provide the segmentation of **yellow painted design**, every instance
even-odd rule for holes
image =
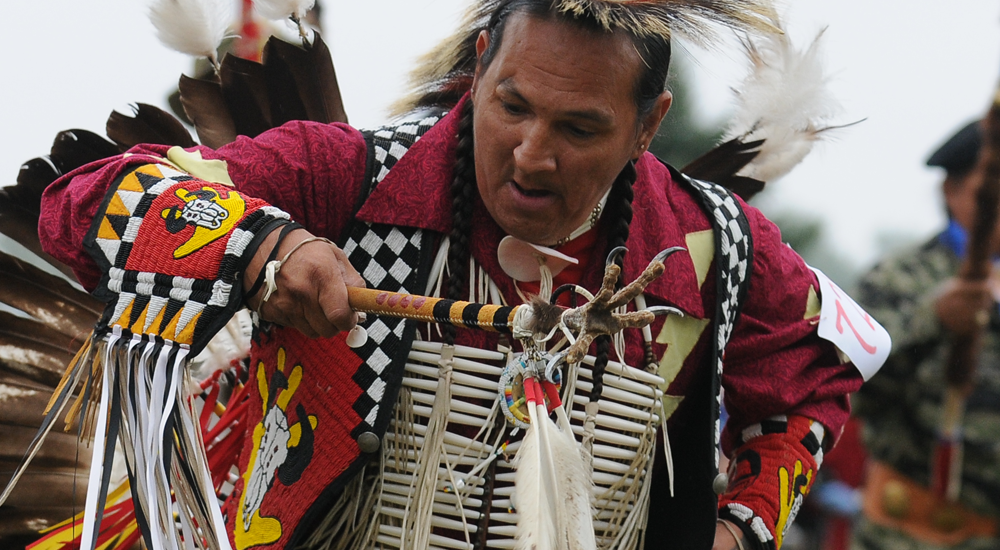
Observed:
[[[268,406],[267,400],[268,390],[268,382],[266,372],[265,373],[263,362],[260,362],[257,371],[257,376],[258,390],[262,398],[262,414],[266,415]],[[283,370],[284,360],[284,349],[279,347],[278,356],[278,366],[279,370]]]
[[[807,302],[803,319],[810,319],[819,316],[821,312],[821,302],[814,287],[810,286],[807,298]]]
[[[781,548],[784,535],[790,518],[794,521],[793,510],[797,513],[796,500],[801,507],[801,501],[809,492],[812,483],[813,471],[809,469],[805,474],[807,481],[799,492],[795,486],[795,480],[803,474],[803,464],[801,460],[796,460],[794,467],[794,475],[790,476],[788,470],[783,466],[779,467],[779,473],[780,508],[779,515],[775,529],[775,540],[777,548]]]
[[[98,231],[97,238],[101,239],[116,240],[120,240],[120,238],[106,217],[102,217]]]
[[[106,212],[107,215],[115,215],[130,216],[131,214],[119,195],[114,192],[109,202]]]
[[[272,544],[281,538],[282,528],[280,521],[272,517],[261,516],[259,509],[254,511],[249,522],[249,529],[245,529],[242,517],[245,509],[246,490],[241,493],[237,516],[234,522],[235,526],[234,537],[237,550],[244,550],[251,547]],[[243,474],[244,488],[249,482],[249,478],[256,462],[259,447],[265,432],[264,423],[259,423],[254,427],[253,438],[253,451],[250,456],[246,469]],[[264,370],[263,362],[257,366],[260,373]],[[267,395],[265,382],[263,396]]]
[[[261,516],[260,504],[266,496],[256,502],[257,507],[249,517],[248,528],[243,519],[247,509],[246,499],[255,465],[259,458],[261,443],[267,432],[266,420],[274,407],[280,409],[279,413],[287,420],[285,410],[301,382],[303,370],[302,365],[295,365],[287,378],[287,387],[281,390],[274,404],[269,406],[268,400],[271,393],[268,386],[269,382],[264,363],[258,362],[256,374],[258,390],[261,398],[263,419],[255,426],[253,433],[253,445],[246,468],[242,475],[244,486],[238,505],[234,536],[237,550],[245,550],[252,547],[272,544],[281,538],[283,530],[282,524],[277,518]],[[289,438],[286,446],[290,449],[298,446],[301,440],[303,426],[300,420],[288,426]],[[278,348],[276,355],[276,369],[285,373],[287,356],[284,348]],[[318,424],[318,417],[308,414],[308,421],[314,430]]]
[[[188,240],[174,251],[173,255],[174,259],[181,259],[199,250],[218,239],[226,235],[242,218],[246,209],[246,203],[242,196],[234,191],[229,191],[224,199],[215,189],[209,186],[204,186],[198,192],[193,192],[186,189],[177,189],[174,193],[188,205],[194,204],[199,205],[209,204],[212,209],[207,215],[226,213],[225,217],[216,217],[210,220],[214,226],[202,225],[201,218],[195,226],[194,232]],[[161,217],[165,219],[170,217],[179,218],[187,205],[179,209],[175,206],[161,211]]]
[[[294,447],[298,446],[302,432],[301,422],[291,425],[289,431],[291,436],[287,446]],[[309,415],[308,417],[310,424],[314,430],[318,424],[318,418],[313,415]]]
[[[708,273],[711,264],[714,258],[715,248],[714,233],[712,229],[690,233],[685,236],[686,247],[692,260],[697,279],[698,288],[700,289],[704,283]]]
[[[174,146],[167,151],[167,158],[182,171],[186,172],[199,179],[209,182],[235,187],[228,173],[228,167],[226,162],[222,160],[203,160],[200,150],[189,152],[178,146]]]
[[[174,338],[174,341],[184,344],[191,344],[193,341],[193,333],[202,314],[201,311],[190,320],[181,333]],[[181,316],[178,313],[178,318]],[[176,331],[176,324],[174,328]]]
[[[677,375],[683,366],[684,362],[709,324],[709,319],[699,319],[689,316],[682,317],[671,315],[666,317],[662,328],[656,339],[656,343],[668,345],[666,351],[660,360],[658,373],[666,381],[661,388],[665,390]]]
[[[684,396],[676,396],[664,394],[662,398],[662,407],[663,417],[660,422],[666,422],[674,413],[684,399]]]
[[[302,367],[298,365],[293,368],[293,369],[290,375],[288,375],[287,380],[288,387],[279,396],[276,402],[277,406],[283,410],[287,410],[288,403],[298,388],[302,377]]]

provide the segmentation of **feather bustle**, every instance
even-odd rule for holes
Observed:
[[[218,148],[235,140],[237,135],[234,122],[223,95],[221,85],[217,82],[195,79],[182,74],[178,84],[182,104],[187,115],[195,126],[199,139],[203,145],[213,148]]]
[[[174,116],[159,108],[145,103],[137,103],[130,106],[132,111],[131,116],[117,111],[112,112],[106,124],[106,134],[116,143],[123,152],[136,145],[144,143],[168,145],[174,145],[187,148],[196,145],[186,127]]]

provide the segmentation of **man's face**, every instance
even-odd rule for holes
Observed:
[[[628,38],[619,34],[589,32],[563,22],[516,14],[507,23],[502,44],[488,68],[478,67],[473,87],[475,154],[478,189],[491,216],[509,234],[532,243],[549,245],[559,241],[585,222],[629,159],[637,158],[648,145],[671,100],[668,92],[663,95],[651,114],[640,123],[633,96],[642,61]],[[481,56],[489,41],[484,32],[476,47]]]

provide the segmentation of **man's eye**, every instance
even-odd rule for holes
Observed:
[[[524,114],[525,110],[521,106],[506,102],[501,102],[504,110],[511,114],[519,115],[520,114]]]
[[[588,138],[594,136],[595,132],[573,125],[568,125],[566,130],[575,137],[582,138]]]

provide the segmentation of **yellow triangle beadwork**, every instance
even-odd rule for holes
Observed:
[[[101,219],[100,225],[98,231],[97,238],[116,241],[121,239],[114,229],[113,227],[106,217]]]
[[[117,192],[112,195],[105,213],[108,215],[113,215],[130,216],[132,213],[126,206]]]

